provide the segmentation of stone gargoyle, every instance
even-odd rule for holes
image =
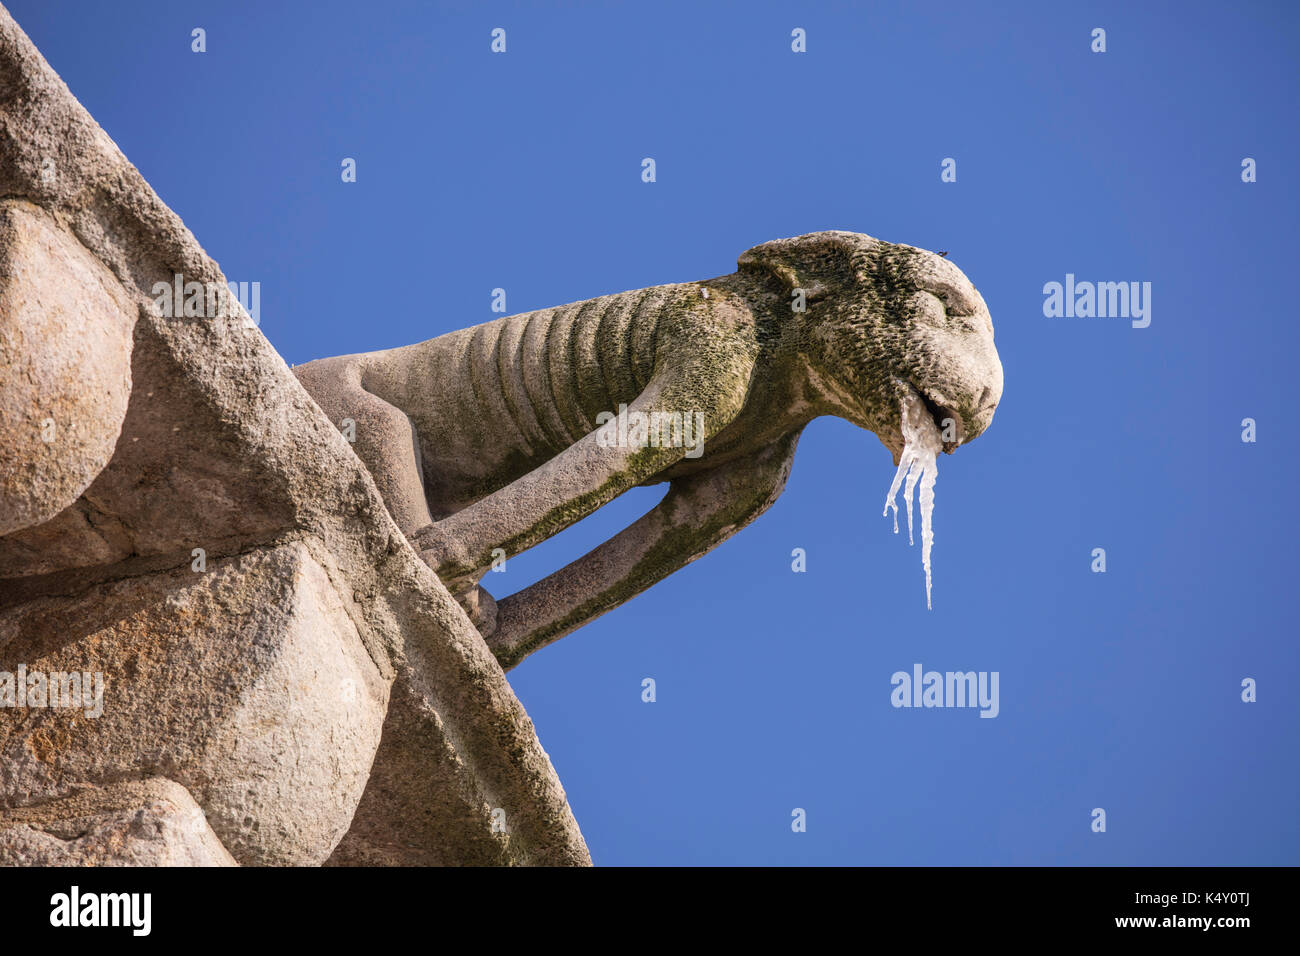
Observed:
[[[1002,394],[1003,376],[987,306],[956,265],[935,253],[850,232],[828,231],[760,244],[739,256],[738,272],[700,282],[663,285],[515,315],[404,347],[319,360],[295,368],[295,374],[328,416],[355,429],[355,450],[368,467],[396,523],[461,603],[504,668],[619,605],[727,539],[767,509],[782,492],[799,434],[814,417],[833,414],[874,432],[899,460],[903,447],[899,402],[908,391],[919,397],[949,439],[943,449],[949,453],[987,429]],[[669,482],[668,493],[653,510],[588,554],[525,590],[496,602],[478,583],[495,558],[533,547],[635,486]],[[639,413],[650,426],[630,438],[626,419]]]
[[[873,431],[900,456],[900,401],[953,425],[949,451],[983,432],[1001,395],[1002,376],[985,303],[954,265],[928,252],[849,233],[823,233],[760,245],[741,256],[739,272],[704,282],[662,286],[500,320],[405,348],[313,362],[292,372],[246,312],[203,309],[208,291],[229,288],[220,268],[91,117],[0,4],[0,865],[69,864],[355,865],[590,864],[590,856],[557,774],[502,669],[632,596],[734,534],[780,494],[799,432],[816,415],[835,414]],[[477,583],[497,553],[513,554],[547,538],[634,486],[666,481],[670,490],[655,509],[586,556],[497,605]],[[668,441],[642,442],[634,417],[666,413]],[[157,289],[185,288],[184,314],[160,307]]]

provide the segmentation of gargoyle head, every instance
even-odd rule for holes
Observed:
[[[903,445],[899,405],[908,389],[917,393],[933,416],[949,453],[980,435],[990,423],[1002,393],[1003,375],[987,305],[966,276],[950,260],[914,246],[892,244],[858,233],[829,231],[762,243],[739,256],[740,272],[760,281],[770,300],[766,310],[778,319],[782,340],[791,344],[807,372],[812,393],[824,410],[873,431],[899,461]]]

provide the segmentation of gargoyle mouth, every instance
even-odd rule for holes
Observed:
[[[951,440],[943,440],[943,453],[952,454],[965,438],[965,431],[961,417],[957,412],[947,406],[937,403],[922,391],[913,386],[913,390],[920,398],[935,424],[941,436],[948,435],[956,436]]]

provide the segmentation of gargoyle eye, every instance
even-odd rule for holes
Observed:
[[[954,317],[971,316],[977,311],[974,303],[969,296],[951,287],[944,287],[939,289],[929,290],[944,304],[945,310],[949,316]]]
[[[819,281],[814,280],[802,286],[796,287],[792,292],[797,291],[801,291],[803,295],[803,299],[805,303],[820,301],[829,295],[830,290],[826,285]]]

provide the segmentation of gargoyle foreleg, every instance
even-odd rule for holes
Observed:
[[[495,632],[487,637],[488,645],[504,668],[509,669],[530,653],[570,633],[588,621],[620,605],[678,569],[717,546],[763,513],[783,491],[799,433],[794,432],[749,458],[737,459],[706,472],[672,481],[668,492],[658,505],[627,528],[586,555],[526,589],[499,601]]]

